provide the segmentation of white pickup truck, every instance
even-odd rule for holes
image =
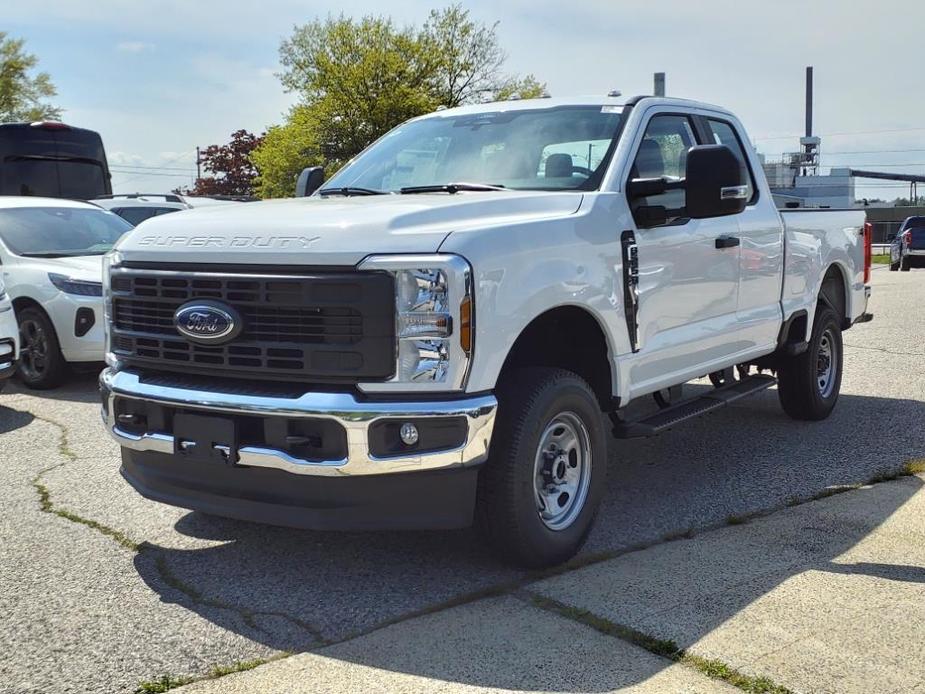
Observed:
[[[101,376],[104,421],[122,450],[122,475],[145,497],[211,514],[312,529],[454,528],[476,523],[506,560],[525,566],[547,566],[571,558],[586,537],[606,486],[607,437],[647,436],[776,384],[784,411],[796,419],[822,420],[837,403],[842,373],[842,331],[868,319],[869,237],[861,211],[777,211],[759,162],[738,119],[723,108],[678,99],[641,97],[519,100],[439,111],[400,125],[322,183],[322,171],[306,170],[298,183],[306,197],[157,217],[124,237],[108,257],[104,280],[109,367]],[[625,413],[628,402],[653,394],[661,409],[635,420]],[[683,401],[678,385],[708,375],[716,389]]]

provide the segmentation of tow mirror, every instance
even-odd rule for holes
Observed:
[[[309,196],[320,188],[324,181],[324,167],[316,166],[303,169],[297,180],[295,193],[296,197],[304,197]]]
[[[704,145],[691,147],[687,152],[685,185],[686,195],[686,214],[689,218],[698,219],[730,215],[740,213],[748,203],[749,190],[740,162],[731,149],[724,145]]]

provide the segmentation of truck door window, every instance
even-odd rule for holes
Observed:
[[[690,118],[682,115],[660,115],[654,117],[649,121],[642,141],[637,152],[631,172],[631,178],[650,178],[667,177],[673,180],[680,180],[686,176],[686,158],[688,149],[697,144]],[[664,206],[669,212],[668,224],[682,221],[679,212],[685,205],[685,192],[679,189],[635,200],[634,209],[640,206]]]
[[[715,143],[727,146],[735,155],[739,161],[743,173],[743,177],[748,186],[748,193],[749,205],[755,201],[755,193],[756,187],[740,140],[731,124],[727,122],[713,119],[708,119],[708,123]]]

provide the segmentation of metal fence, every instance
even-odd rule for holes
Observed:
[[[872,228],[872,244],[889,244],[895,236],[902,225],[902,221],[875,221],[871,222]]]

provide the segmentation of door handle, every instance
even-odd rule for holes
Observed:
[[[715,248],[718,249],[732,248],[740,245],[740,240],[738,237],[728,236],[721,236],[715,239]]]

